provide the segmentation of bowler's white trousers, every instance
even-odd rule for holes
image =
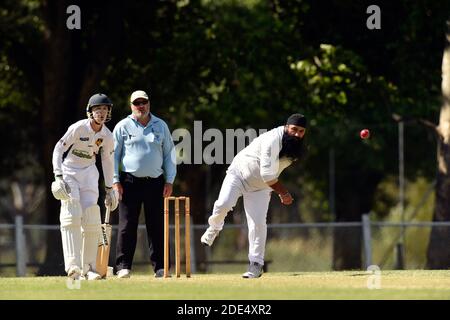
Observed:
[[[249,251],[248,257],[250,262],[256,262],[260,264],[264,264],[264,258],[267,233],[267,227],[266,218],[272,190],[270,188],[250,192],[245,190],[242,180],[237,174],[228,171],[221,188],[218,199],[215,201],[213,211],[208,220],[210,227],[217,230],[222,230],[224,224],[224,220],[228,213],[236,204],[238,199],[242,196],[247,220],[248,229]]]

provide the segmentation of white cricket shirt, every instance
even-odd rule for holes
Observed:
[[[64,160],[64,165],[73,169],[82,169],[90,166],[95,165],[95,156],[102,146],[101,159],[105,182],[106,187],[111,187],[113,182],[114,160],[114,147],[113,136],[110,130],[104,124],[100,131],[96,132],[92,129],[89,119],[84,119],[72,124],[62,138],[58,142],[54,148],[52,162],[55,175],[63,174],[63,153],[69,151]]]
[[[282,145],[282,138],[284,130],[284,126],[280,126],[262,134],[256,138],[245,148],[238,153],[233,160],[228,169],[230,173],[238,174],[242,179],[245,188],[249,191],[255,191],[270,188],[266,183],[270,181],[276,180],[284,169],[288,167],[293,162],[289,159],[284,157],[279,160],[279,155]]]

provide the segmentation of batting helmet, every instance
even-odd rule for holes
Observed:
[[[86,108],[87,117],[89,118],[93,118],[92,111],[92,107],[102,105],[107,105],[109,108],[108,114],[106,120],[107,121],[111,120],[112,114],[112,107],[113,105],[110,99],[105,94],[99,93],[90,97],[88,104]]]

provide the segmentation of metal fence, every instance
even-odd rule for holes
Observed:
[[[450,228],[450,222],[409,222],[399,223],[370,221],[369,215],[363,215],[361,222],[303,223],[269,224],[266,249],[266,270],[272,272],[332,271],[337,230],[341,234],[356,235],[355,239],[361,241],[357,247],[362,260],[361,268],[366,268],[371,265],[377,265],[383,269],[420,269],[425,267],[427,246],[430,232],[432,227]],[[22,216],[18,215],[14,224],[0,224],[0,276],[33,276],[45,260],[49,232],[55,233],[55,239],[59,239],[59,225],[24,225]],[[246,269],[248,249],[247,225],[226,224],[212,247],[205,247],[200,244],[200,238],[207,225],[191,225],[191,261],[193,273],[204,273],[221,272],[225,273],[240,272]],[[134,259],[133,270],[144,273],[151,272],[150,260],[149,256],[150,252],[144,225],[140,225],[138,231],[138,243]],[[117,229],[114,225],[111,244],[110,265],[114,265]],[[344,247],[348,245],[350,251],[353,246],[349,243],[340,243]],[[61,270],[63,272],[62,262],[55,262]],[[62,246],[60,252],[62,258]]]

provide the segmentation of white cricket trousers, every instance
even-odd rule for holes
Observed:
[[[70,199],[61,201],[60,221],[61,225],[61,232],[66,273],[73,266],[81,267],[84,275],[90,270],[95,271],[95,262],[97,253],[98,239],[101,229],[100,209],[97,203],[99,193],[98,186],[99,173],[95,165],[80,169],[67,167],[63,163],[63,178],[70,188]]]
[[[99,193],[98,187],[99,173],[95,165],[92,165],[86,168],[78,169],[68,167],[63,164],[63,174],[65,182],[68,184],[71,190],[70,195],[71,199],[78,200],[80,203],[83,211],[87,208],[97,204]]]
[[[239,197],[243,196],[243,200],[247,221],[248,229],[249,251],[248,257],[250,262],[256,262],[263,265],[264,261],[265,248],[267,235],[267,227],[266,218],[271,195],[271,189],[266,189],[250,192],[246,191],[243,185],[241,178],[232,173],[227,173],[222,185],[218,198],[215,202],[212,214],[208,220],[209,224],[213,229],[222,230],[224,224],[224,220],[228,213],[236,204]]]

